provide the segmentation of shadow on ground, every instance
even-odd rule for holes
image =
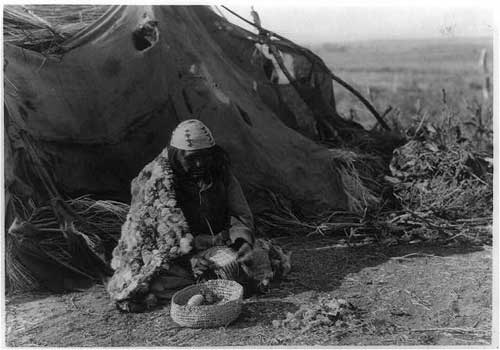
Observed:
[[[292,251],[293,269],[288,277],[272,287],[270,293],[245,299],[241,316],[231,326],[212,329],[188,329],[177,326],[170,318],[169,305],[141,314],[121,314],[114,306],[102,285],[97,285],[84,292],[63,294],[35,293],[8,296],[6,305],[7,345],[12,346],[206,346],[252,345],[257,346],[282,345],[415,345],[430,344],[451,345],[488,344],[491,325],[491,247],[426,244],[399,245],[390,247],[373,244],[360,247],[341,247],[335,238],[302,239],[287,238],[278,240],[286,249]],[[284,319],[288,312],[294,313],[300,306],[313,301],[315,296],[345,298],[362,312],[361,327],[340,337],[330,328],[302,334],[272,327],[272,321]]]
[[[346,275],[358,272],[363,269],[377,266],[389,260],[404,256],[404,260],[426,257],[443,257],[460,254],[466,254],[482,250],[482,246],[477,245],[455,244],[446,245],[433,243],[425,243],[387,246],[376,244],[369,244],[362,246],[340,246],[338,238],[330,237],[315,239],[305,238],[286,237],[276,239],[288,251],[292,251],[292,272],[281,281],[273,282],[272,286],[273,293],[261,296],[262,299],[273,298],[289,294],[291,289],[295,293],[314,290],[320,292],[332,291],[341,284],[343,279]],[[48,298],[55,295],[63,296],[68,293],[56,293],[45,291],[34,291],[36,292],[8,295],[6,297],[14,302],[22,302]]]
[[[332,291],[341,284],[345,276],[356,273],[364,269],[375,267],[390,260],[400,261],[426,257],[445,257],[453,255],[466,254],[482,250],[482,246],[460,244],[447,245],[432,243],[427,243],[387,246],[373,244],[357,247],[339,247],[335,238],[326,238],[301,242],[287,238],[280,241],[286,249],[292,251],[293,268],[289,276],[280,282],[278,289],[276,283],[271,298],[289,294],[291,290],[296,293],[314,290],[320,292]]]
[[[238,319],[232,327],[237,328],[245,328],[254,325],[268,326],[270,327],[273,320],[282,318],[289,312],[293,313],[299,309],[299,306],[290,302],[271,300],[265,300],[263,301],[249,301],[243,305],[242,313]]]

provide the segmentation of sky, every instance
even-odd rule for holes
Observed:
[[[457,7],[447,6],[420,6],[416,7],[395,5],[387,6],[334,6],[324,3],[310,6],[295,3],[291,5],[261,2],[253,4],[259,15],[263,27],[298,42],[305,43],[339,42],[375,39],[437,38],[442,37],[465,37],[492,36],[494,20],[492,6],[481,7],[468,4]],[[228,5],[229,8],[246,18],[251,20],[250,11],[250,4],[237,3]],[[244,23],[221,8],[228,19],[237,24],[245,27]]]
[[[226,0],[222,3],[246,18],[251,20],[250,11],[251,4],[258,11],[263,27],[289,38],[299,43],[311,43],[338,42],[377,39],[391,39],[492,36],[494,25],[494,12],[500,15],[498,0],[317,0]],[[107,4],[199,4],[214,5],[214,0],[88,0],[84,3]],[[28,3],[56,3],[61,4],[80,3],[76,0],[32,0]],[[253,28],[219,7],[226,17],[233,22],[248,29]],[[8,4],[27,3],[23,0],[8,0]]]

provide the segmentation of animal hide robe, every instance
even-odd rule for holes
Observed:
[[[191,251],[193,238],[191,234],[183,212],[177,205],[173,183],[173,172],[168,161],[167,147],[153,161],[146,165],[136,178],[132,181],[131,188],[132,197],[131,206],[126,221],[122,227],[121,237],[114,251],[111,266],[114,270],[114,274],[107,284],[107,289],[112,299],[116,301],[143,298],[149,291],[149,285],[152,280],[163,269],[168,270],[173,260]]]

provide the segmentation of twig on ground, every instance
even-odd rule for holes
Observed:
[[[465,235],[461,233],[457,234],[447,239],[446,238],[446,242],[450,241],[458,237],[465,237]]]
[[[361,243],[354,243],[346,244],[348,243],[342,244],[336,244],[322,247],[306,249],[306,251],[317,251],[326,250],[330,249],[341,248],[358,247],[367,245],[373,242],[366,243],[364,242],[359,242]]]
[[[447,332],[468,333],[486,333],[490,332],[488,330],[484,330],[471,328],[456,328],[444,327],[442,328],[436,328],[416,329],[412,329],[409,331],[414,332],[433,332],[435,331],[440,332]]]
[[[403,256],[393,257],[389,258],[392,260],[405,260],[411,257],[416,257],[418,256],[427,257],[444,258],[441,256],[434,255],[430,254],[420,253],[416,252],[418,253],[413,253],[407,254]]]

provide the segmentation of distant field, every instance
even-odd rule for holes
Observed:
[[[371,100],[382,113],[389,104],[400,111],[400,118],[408,120],[417,111],[419,98],[421,108],[432,116],[438,114],[443,106],[443,96],[442,89],[446,89],[446,98],[448,105],[460,108],[475,99],[482,100],[481,89],[484,77],[478,65],[481,49],[486,49],[488,53],[488,64],[491,76],[492,66],[493,38],[450,39],[409,40],[366,41],[339,45],[318,46],[312,48],[325,62],[333,72],[351,84],[368,97],[368,87],[371,92]],[[346,116],[354,114],[356,120],[370,125],[373,120],[361,104],[339,85],[334,86],[339,111]]]

